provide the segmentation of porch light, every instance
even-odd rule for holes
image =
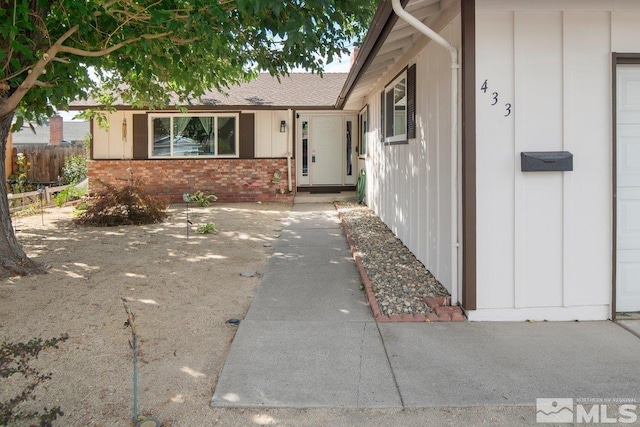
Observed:
[[[285,133],[286,131],[286,123],[283,119],[280,123],[280,131],[281,133]]]

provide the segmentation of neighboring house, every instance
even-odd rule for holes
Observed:
[[[287,178],[287,159],[291,157],[292,192],[317,187],[343,188],[353,184],[360,168],[367,172],[367,203],[452,294],[452,300],[461,304],[470,320],[593,320],[614,318],[619,311],[640,311],[640,85],[640,2],[627,0],[402,0],[405,10],[420,20],[420,31],[398,18],[388,0],[381,2],[352,68],[334,99],[311,105],[289,99],[279,103],[262,94],[265,76],[244,88],[261,102],[216,98],[217,102],[192,107],[187,117],[205,117],[201,124],[181,121],[178,113],[118,111],[111,123],[134,123],[122,134],[113,125],[109,132],[94,130],[92,176],[123,174],[129,166],[174,196],[191,187],[226,194],[225,186],[238,189],[238,181],[253,191],[228,194],[228,199],[261,200],[283,188],[269,181],[276,168]],[[300,87],[292,83],[298,75],[274,89],[278,96],[328,95],[321,78]],[[458,64],[452,63],[451,51],[425,36],[424,23],[458,51]],[[208,145],[214,131],[218,145]],[[142,142],[137,152],[136,133]]]
[[[73,120],[65,121],[62,116],[52,116],[47,123],[40,125],[34,125],[33,130],[29,125],[24,125],[20,131],[12,133],[13,146],[36,145],[66,145],[73,145],[82,143],[86,137],[90,132],[89,122],[85,121]]]

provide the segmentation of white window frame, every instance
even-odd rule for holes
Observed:
[[[385,136],[384,141],[386,143],[390,143],[407,142],[407,119],[406,121],[407,113],[406,107],[407,89],[407,83],[408,83],[406,70],[400,74],[390,83],[384,88],[384,102],[385,122],[382,131]],[[401,133],[390,136],[386,136],[387,124],[388,120],[392,120],[394,124],[394,134],[395,132],[395,110],[389,111],[387,109],[387,95],[390,91],[394,91],[396,87],[402,80],[404,80],[405,90],[405,120],[403,120],[403,132]]]
[[[240,140],[239,129],[240,113],[153,113],[148,115],[148,146],[149,158],[170,159],[193,159],[216,158],[240,158]],[[215,118],[215,123],[214,130],[216,128],[214,144],[216,155],[172,155],[173,149],[174,132],[173,119],[180,117],[210,117]],[[154,155],[153,149],[154,137],[153,120],[157,118],[170,118],[170,140],[171,142],[169,155]],[[218,144],[218,118],[234,118],[235,122],[235,154],[228,154],[220,155]]]

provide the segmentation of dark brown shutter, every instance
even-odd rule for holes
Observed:
[[[380,128],[381,142],[384,142],[385,138],[385,94],[384,89],[381,93],[380,102],[380,119],[381,117]]]
[[[255,114],[251,113],[244,113],[240,115],[239,129],[240,135],[240,158],[245,159],[255,159]]]
[[[395,110],[394,95],[395,89],[392,87],[386,94],[386,111],[391,114],[386,118],[386,132],[385,136],[390,137],[394,136],[394,116]]]
[[[133,114],[133,159],[139,160],[148,159],[148,122],[146,114]]]
[[[416,66],[414,63],[407,71],[407,138],[415,138],[416,136],[415,118],[416,90]]]

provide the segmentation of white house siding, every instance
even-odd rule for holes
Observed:
[[[129,111],[117,111],[115,112],[106,114],[110,125],[107,129],[102,128],[94,121],[92,140],[92,148],[93,158],[102,160],[111,159],[132,159],[133,123],[133,112]],[[123,141],[122,134],[122,129],[123,119],[126,119],[127,127],[127,133],[126,140]]]
[[[628,1],[527,1],[478,0],[476,19],[477,79],[477,310],[468,314],[471,320],[509,320],[546,319],[550,320],[603,319],[610,317],[612,262],[611,168],[612,162],[611,52],[640,52],[640,3]],[[571,151],[574,155],[574,172],[520,172],[521,151]],[[506,102],[512,104],[512,114],[504,118]],[[499,101],[492,107],[493,92],[497,92]],[[486,79],[488,89],[485,94],[481,88]]]
[[[292,129],[289,117],[289,113],[285,110],[279,110],[275,111],[255,111],[256,125],[256,139],[255,156],[259,158],[271,158],[286,157],[288,150],[287,138],[288,134]],[[281,121],[285,121],[286,125],[286,132],[280,132]]]
[[[369,95],[366,101],[369,108],[369,154],[366,161],[367,181],[367,204],[387,225],[448,290],[452,293],[451,272],[452,267],[451,250],[451,187],[450,136],[451,72],[449,51],[431,41],[415,56],[408,58],[387,73]],[[404,67],[416,63],[416,137],[407,144],[385,146],[380,141],[380,92]],[[440,34],[459,49],[460,43],[460,18],[456,17]]]

